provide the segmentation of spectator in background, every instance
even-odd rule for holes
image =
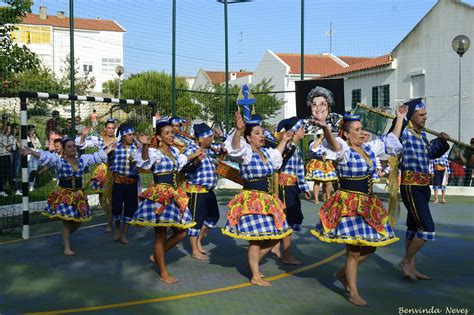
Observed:
[[[72,120],[71,118],[67,118],[66,121],[66,126],[62,131],[62,135],[65,136],[72,137],[73,132],[72,131]]]
[[[45,147],[48,147],[50,133],[56,133],[59,127],[59,111],[55,110],[53,110],[52,113],[52,118],[49,119],[46,123],[45,134],[46,138],[45,143]]]
[[[76,134],[80,134],[85,127],[82,123],[81,116],[76,116],[75,119],[75,126]]]
[[[469,186],[471,185],[472,177],[472,173],[474,165],[474,154],[473,150],[466,148],[464,150],[464,155],[466,168],[464,180],[464,186]],[[471,138],[470,143],[471,146],[474,146],[474,138]]]
[[[97,114],[95,109],[94,108],[91,115],[91,119],[92,127],[93,131],[96,131],[98,124],[97,118]]]
[[[18,183],[18,179],[20,172],[20,161],[21,163],[20,157],[19,150],[21,146],[20,133],[19,125],[14,122],[11,126],[11,131],[8,136],[11,147],[10,147],[12,166],[12,174],[14,189],[16,195],[21,195],[19,181]]]
[[[7,132],[9,132],[10,126],[5,124],[0,131],[0,196],[4,197],[8,196],[5,191],[6,182],[10,182],[12,189],[14,188],[12,177],[12,171],[10,154],[11,146],[9,142],[8,136]]]
[[[6,127],[8,123],[8,115],[7,113],[3,113],[1,117],[2,117],[1,119],[0,132],[3,132]]]
[[[29,186],[29,190],[32,191],[38,186],[38,176],[37,172],[38,168],[38,159],[31,155],[28,156],[28,160]],[[29,125],[27,129],[27,146],[32,149],[36,151],[41,149],[41,144],[36,132],[35,125]]]
[[[463,165],[466,164],[466,160],[464,156],[464,154],[458,146],[454,146],[453,149],[451,160],[449,162],[451,173],[449,184],[449,185],[454,186],[462,186],[465,175],[465,173]]]

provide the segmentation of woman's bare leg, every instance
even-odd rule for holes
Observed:
[[[261,246],[263,242],[259,241],[250,241],[248,249],[248,264],[249,264],[252,276],[250,282],[255,285],[260,286],[265,286],[263,287],[271,286],[271,282],[264,280],[261,275],[259,268],[259,263],[262,256]],[[268,250],[272,249],[268,246]]]
[[[165,256],[165,244],[167,236],[167,227],[156,227],[155,230],[154,256],[154,261],[159,269],[160,275],[160,280],[165,283],[169,284],[177,282],[177,279],[171,276],[168,272],[166,267]]]
[[[361,253],[360,247],[351,245],[347,245],[346,250],[347,248],[346,256],[345,271],[347,283],[350,291],[349,296],[349,302],[358,306],[368,306],[368,304],[359,294],[357,287],[357,275],[359,260]]]

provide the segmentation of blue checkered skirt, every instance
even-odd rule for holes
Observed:
[[[315,229],[310,232],[324,242],[335,243],[342,243],[360,246],[385,246],[400,240],[396,236],[392,228],[388,222],[383,225],[387,235],[385,236],[379,233],[372,227],[368,224],[362,216],[348,216],[344,217],[341,217],[339,222],[336,228],[327,232],[324,229],[320,221],[317,225]]]
[[[237,225],[231,226],[228,221],[222,231],[223,234],[234,238],[249,240],[258,240],[281,239],[289,235],[293,232],[285,220],[282,230],[276,228],[273,217],[270,215],[249,214],[241,217]]]
[[[91,219],[90,209],[88,204],[87,197],[83,190],[79,190],[75,191],[68,189],[57,187],[48,196],[48,204],[40,214],[44,216],[53,219],[59,219],[68,221],[83,222],[90,221]]]
[[[165,227],[176,227],[182,229],[188,229],[196,224],[193,220],[191,212],[187,207],[182,213],[174,201],[168,204],[159,215],[156,214],[155,209],[163,207],[161,203],[147,199],[141,200],[130,224],[135,225],[142,226]]]
[[[324,161],[316,159],[312,159],[306,166],[306,180],[325,181],[334,181],[338,180],[336,171],[332,161],[330,160],[326,160]]]

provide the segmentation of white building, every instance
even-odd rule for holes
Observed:
[[[226,77],[225,76],[225,71],[208,71],[200,68],[191,86],[192,90],[198,90],[205,87],[210,87],[214,84],[225,84]],[[252,72],[240,71],[230,71],[228,75],[229,85],[237,85],[250,84],[252,80]]]
[[[229,84],[242,86],[245,84],[259,83],[264,79],[270,79],[275,91],[284,92],[275,94],[282,99],[285,103],[281,111],[272,119],[268,121],[271,124],[276,124],[282,119],[296,115],[295,86],[295,82],[301,79],[301,54],[281,53],[275,53],[269,50],[263,55],[261,60],[256,67],[255,72],[244,72],[242,71],[229,73]],[[340,57],[330,54],[313,55],[309,54],[305,54],[304,65],[304,79],[312,79],[324,76],[330,73],[344,69],[354,64],[370,60],[370,58],[360,57]],[[197,74],[193,89],[197,89],[210,83],[225,84],[225,72],[221,71],[205,71],[201,69]]]
[[[126,30],[115,21],[109,20],[74,18],[74,44],[75,48],[74,55],[78,62],[80,72],[86,72],[95,77],[96,81],[94,92],[101,93],[103,82],[117,78],[115,67],[123,64],[123,35]],[[26,45],[32,51],[38,55],[44,65],[52,70],[57,77],[62,76],[66,58],[70,51],[70,34],[69,29],[70,19],[61,11],[54,15],[47,15],[46,7],[40,7],[40,14],[29,14],[23,19],[22,23],[17,25],[18,29],[13,34],[17,43]]]
[[[425,98],[429,117],[426,127],[438,131],[444,131],[454,138],[458,138],[459,114],[459,65],[460,57],[453,51],[451,44],[454,37],[461,34],[468,36],[474,43],[474,7],[461,1],[453,0],[440,0],[399,43],[390,54],[368,61],[364,64],[357,64],[325,76],[329,78],[344,78],[346,110],[350,109],[356,102],[362,102],[374,107],[394,107],[402,101],[412,98],[421,97]],[[469,143],[470,138],[474,137],[474,112],[473,108],[474,76],[474,46],[462,56],[461,113],[461,141]]]

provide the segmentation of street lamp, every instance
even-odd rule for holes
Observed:
[[[120,100],[121,94],[121,76],[123,75],[124,71],[124,67],[120,65],[118,65],[117,67],[116,65],[115,71],[119,78],[118,83],[118,97]]]
[[[455,52],[459,55],[459,92],[458,115],[458,121],[459,119],[458,126],[458,140],[461,141],[461,86],[461,61],[463,56],[467,51],[468,50],[470,45],[470,41],[468,37],[464,35],[457,35],[452,41],[452,47]]]
[[[121,76],[123,75],[124,71],[124,67],[120,65],[118,65],[117,67],[116,65],[115,71],[118,76],[118,97],[120,100],[121,96]],[[120,122],[120,110],[118,113],[118,118]]]

